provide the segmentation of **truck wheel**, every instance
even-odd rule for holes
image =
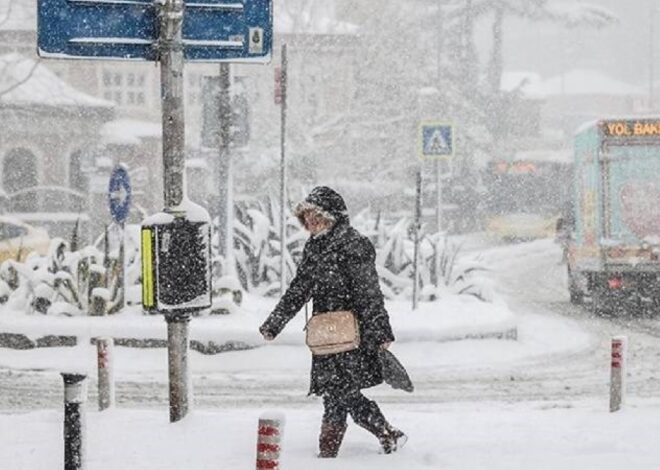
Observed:
[[[584,303],[584,293],[580,290],[574,277],[571,272],[570,265],[567,266],[568,274],[568,287],[569,291],[570,303],[574,305],[580,305]]]
[[[597,316],[611,316],[613,312],[612,306],[610,302],[606,293],[601,289],[596,288],[592,290],[591,297],[591,313]]]
[[[582,305],[584,302],[584,295],[582,292],[575,290],[574,286],[569,286],[569,289],[570,303],[574,305]]]

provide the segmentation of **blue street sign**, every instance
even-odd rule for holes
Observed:
[[[128,215],[131,203],[131,196],[132,194],[129,175],[125,166],[118,165],[113,168],[109,183],[108,197],[111,215],[114,221],[121,224],[125,221]]]
[[[158,0],[38,0],[38,52],[41,57],[106,59],[112,58],[154,61],[158,59],[157,46],[160,26]],[[227,62],[266,62],[270,60],[273,34],[272,19],[272,0],[184,0],[183,40],[185,61]]]
[[[445,123],[429,122],[424,122],[420,124],[419,141],[419,154],[420,158],[452,158],[454,151],[453,126]]]

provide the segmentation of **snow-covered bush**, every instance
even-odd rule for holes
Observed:
[[[490,282],[484,275],[486,268],[478,261],[465,261],[460,256],[460,245],[455,243],[444,233],[426,234],[422,231],[419,245],[418,272],[420,296],[423,300],[433,300],[449,294],[460,295],[471,295],[483,301],[492,301],[493,293]],[[378,217],[370,222],[367,212],[361,212],[354,221],[357,228],[373,240],[377,254],[376,263],[384,295],[390,299],[412,298],[413,290],[414,266],[414,231],[413,222],[405,217],[390,223],[383,221]]]
[[[122,294],[117,282],[119,260],[106,258],[100,250],[93,246],[89,246],[77,251],[70,251],[70,245],[64,240],[57,238],[52,240],[47,255],[43,256],[33,253],[28,256],[25,261],[7,260],[0,265],[0,303],[6,303],[9,309],[34,313],[72,316],[89,314],[92,307],[92,301],[95,297],[103,300],[101,310],[96,306],[95,314],[114,313],[121,307],[120,299]],[[110,287],[106,288],[106,276]]]
[[[237,280],[244,290],[262,295],[273,295],[279,292],[280,286],[281,254],[280,231],[280,208],[272,199],[256,204],[252,206],[237,206],[235,209],[233,249],[234,266]],[[294,272],[307,236],[300,226],[295,217],[288,213],[286,219],[286,249],[284,253],[287,276],[291,277]],[[221,266],[226,262],[214,252],[214,280],[219,279],[222,272]],[[218,243],[213,243],[215,249]]]
[[[237,207],[234,225],[234,256],[237,278],[242,289],[262,295],[279,295],[280,251],[279,207],[271,199],[262,204],[256,204],[250,207]],[[478,261],[466,261],[460,255],[460,247],[443,234],[423,234],[420,243],[418,274],[420,281],[421,299],[432,300],[449,294],[471,295],[485,301],[491,300],[493,295],[489,280],[484,275],[486,268]],[[384,295],[390,299],[411,298],[413,289],[414,233],[411,220],[403,218],[389,222],[379,214],[373,218],[367,209],[353,217],[352,224],[363,234],[371,239],[375,246],[377,254],[376,263]],[[308,235],[292,215],[287,215],[287,249],[285,255],[288,277],[293,275]],[[218,268],[223,261],[214,253],[214,284],[221,278],[221,272]]]

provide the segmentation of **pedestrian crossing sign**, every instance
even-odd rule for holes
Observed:
[[[421,122],[419,129],[419,156],[423,159],[450,159],[454,153],[454,149],[453,126],[445,123],[429,122]]]

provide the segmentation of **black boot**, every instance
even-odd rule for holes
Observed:
[[[407,435],[398,429],[395,428],[388,423],[386,423],[385,432],[379,437],[379,441],[381,445],[382,452],[385,454],[389,454],[395,452],[400,449],[404,446],[408,439]]]
[[[319,436],[319,451],[318,458],[335,458],[337,455],[343,439],[347,426],[345,423],[343,425],[326,422],[323,422],[321,426],[321,432]]]
[[[407,440],[407,436],[401,431],[393,427],[388,423],[377,404],[373,401],[364,398],[356,407],[351,410],[351,415],[356,424],[362,427],[377,437],[381,446],[382,453],[389,454],[401,448]]]

